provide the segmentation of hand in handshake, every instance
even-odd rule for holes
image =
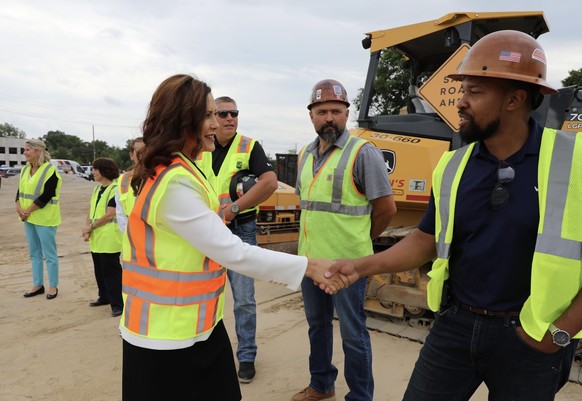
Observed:
[[[309,259],[307,270],[305,275],[313,280],[315,285],[319,285],[320,289],[331,295],[335,294],[340,290],[346,288],[360,278],[356,270],[355,265],[353,261],[348,259],[339,260],[334,262],[326,259]]]

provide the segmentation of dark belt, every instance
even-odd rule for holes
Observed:
[[[495,317],[507,317],[512,318],[519,317],[520,311],[505,311],[507,312],[490,311],[485,309],[469,306],[461,303],[456,299],[452,299],[452,305],[456,306],[469,311],[476,314],[484,316]]]
[[[237,225],[246,223],[251,221],[256,220],[257,216],[255,212],[254,212],[247,214],[238,216],[229,223],[228,226],[235,226]]]

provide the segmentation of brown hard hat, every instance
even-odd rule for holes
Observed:
[[[522,32],[510,30],[504,30],[491,33],[478,40],[469,51],[459,66],[455,74],[450,74],[449,77],[455,80],[461,80],[466,76],[491,77],[526,82],[538,85],[542,94],[556,94],[556,90],[546,82],[546,60],[544,51],[540,44],[532,37]]]
[[[332,79],[326,79],[317,83],[313,88],[310,99],[310,103],[307,107],[310,111],[313,105],[330,101],[337,101],[346,104],[349,108],[350,104],[347,98],[347,91],[341,83]]]

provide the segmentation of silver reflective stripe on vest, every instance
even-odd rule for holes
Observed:
[[[128,238],[129,246],[131,250],[130,252],[131,256],[131,261],[136,263],[137,259],[135,251],[135,246],[132,235],[131,230],[129,230],[129,225],[127,225],[126,232],[126,234]]]
[[[356,206],[342,204],[343,192],[343,183],[351,154],[353,149],[359,141],[357,138],[350,136],[344,148],[338,164],[334,170],[334,176],[332,186],[332,198],[331,202],[300,200],[300,208],[304,210],[330,212],[352,216],[361,216],[370,215],[372,211],[372,204]],[[298,177],[301,177],[302,171],[310,152],[304,151],[301,159],[299,165]]]
[[[369,215],[372,211],[372,204],[358,206],[340,205],[336,208],[332,203],[326,202],[310,201],[304,200],[300,200],[300,206],[302,210],[333,212],[335,213],[353,216],[358,216]]]
[[[45,182],[46,177],[51,166],[47,166],[43,171],[38,181],[35,189],[34,194],[23,194],[19,192],[19,198],[29,199],[33,201],[37,199],[42,193],[42,189]],[[23,175],[26,174],[27,169],[31,166],[27,164],[24,168],[21,174]],[[54,204],[58,204],[58,199],[52,199],[47,203]]]
[[[198,323],[197,332],[200,333],[204,332],[204,323],[206,319],[206,317],[208,306],[206,303],[203,303],[199,305],[198,316]]]
[[[144,230],[145,232],[145,251],[148,262],[151,266],[155,266],[154,249],[154,234],[151,225],[147,224],[147,219],[151,205],[151,201],[158,187],[161,183],[165,175],[174,169],[184,167],[180,164],[175,164],[169,166],[161,172],[159,176],[155,181],[147,195],[144,201],[144,205],[141,211],[140,218],[145,224]],[[130,241],[131,250],[131,254],[135,256],[136,250],[134,244]],[[129,233],[129,224],[127,230]]]
[[[338,212],[342,206],[343,184],[345,173],[350,155],[357,141],[357,139],[351,136],[348,138],[348,142],[345,146],[337,166],[334,171],[334,175],[332,187],[332,212]]]
[[[249,149],[248,148],[252,140],[253,139],[243,136],[241,136],[241,138],[237,151],[237,153],[248,153],[249,151]]]
[[[161,280],[165,280],[181,282],[208,281],[219,277],[224,273],[225,269],[223,268],[216,270],[203,273],[198,273],[160,270],[155,268],[148,268],[132,263],[124,261],[123,266],[125,270],[137,273],[141,275],[150,277]]]
[[[103,224],[113,223],[117,223],[117,220],[115,216],[114,218],[113,218],[109,221]],[[90,218],[90,223],[93,224],[95,223],[100,219],[96,218],[92,218],[91,220]]]
[[[139,313],[140,317],[139,322],[139,329],[138,333],[142,335],[147,335],[147,327],[150,303],[146,302],[142,302],[141,307]],[[124,307],[125,308],[124,325],[125,327],[129,327],[129,317],[131,314],[132,309],[138,307],[133,304],[134,296],[127,295]]]
[[[127,174],[124,174],[120,184],[121,193],[125,193],[128,191],[130,184],[130,173],[125,173]]]
[[[224,196],[226,197],[221,197],[219,200],[221,206],[227,205],[233,202],[232,201],[230,197],[231,196]]]
[[[466,153],[472,147],[468,146],[457,150],[453,155],[445,167],[442,178],[440,189],[439,201],[440,201],[438,213],[439,213],[441,224],[441,229],[436,244],[437,256],[442,259],[448,259],[450,255],[450,243],[446,243],[446,235],[448,228],[450,209],[450,202],[453,183],[455,176]]]
[[[216,298],[222,294],[224,290],[224,285],[223,285],[215,291],[211,293],[205,293],[200,295],[196,295],[183,297],[157,295],[143,290],[132,287],[128,285],[123,285],[122,291],[128,295],[132,295],[155,304],[174,306],[182,306],[205,302]]]
[[[543,231],[537,238],[535,251],[541,253],[569,259],[578,260],[582,260],[582,246],[580,242],[572,240],[565,239],[561,237],[563,221],[573,159],[574,147],[576,138],[575,134],[563,131],[557,131],[550,166],[544,218],[544,224]]]

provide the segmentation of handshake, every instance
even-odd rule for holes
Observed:
[[[326,259],[309,259],[306,271],[304,276],[311,278],[320,289],[331,295],[335,294],[340,290],[346,288],[357,281],[360,277],[356,269],[355,260],[344,259],[333,261]]]

